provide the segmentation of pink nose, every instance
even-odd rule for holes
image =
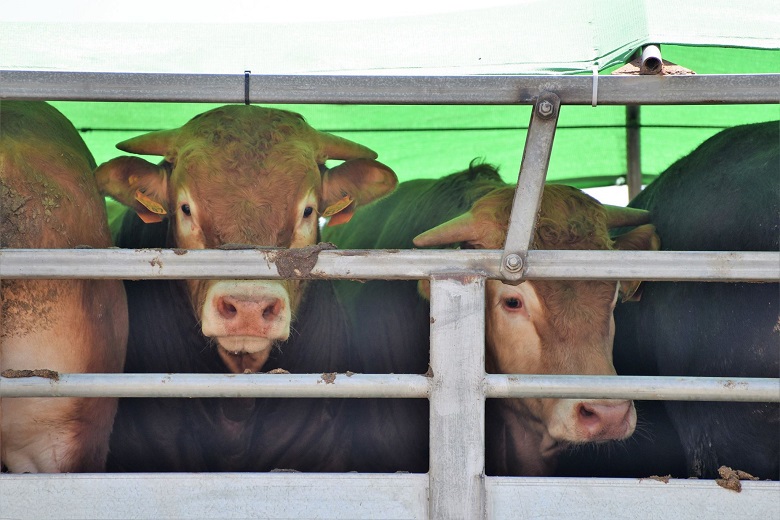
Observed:
[[[580,402],[577,407],[577,429],[585,434],[586,439],[594,441],[622,439],[632,434],[635,426],[635,413],[632,401],[617,401],[608,403]]]
[[[285,303],[282,299],[274,297],[261,297],[250,299],[229,295],[217,297],[215,304],[218,315],[228,335],[239,336],[266,336],[271,328],[278,323],[285,308]]]

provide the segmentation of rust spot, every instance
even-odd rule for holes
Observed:
[[[269,374],[290,374],[290,372],[284,369],[280,368],[276,368],[267,372]]]
[[[311,277],[311,271],[316,264],[320,251],[336,249],[336,246],[331,243],[321,243],[316,245],[297,249],[286,249],[274,251],[268,255],[269,260],[275,264],[280,275],[284,278],[307,278]]]
[[[651,476],[644,478],[640,479],[640,481],[645,480],[651,480],[661,482],[667,484],[671,479],[671,475],[659,476],[655,475],[651,475]]]
[[[47,369],[21,370],[16,370],[8,369],[1,372],[0,374],[2,377],[11,378],[17,378],[40,377],[47,378],[55,381],[59,381],[59,372]]]
[[[336,379],[337,374],[334,372],[330,373],[323,373],[321,377],[322,381],[323,381],[327,384],[334,384]]]
[[[435,318],[433,317],[430,318],[430,323],[433,324],[436,322]]]
[[[174,254],[179,255],[179,256],[187,254],[187,249],[175,248],[173,250]]]
[[[348,377],[350,377],[354,375],[354,372],[350,371],[346,371],[345,374]]]
[[[429,363],[428,368],[428,370],[423,374],[424,376],[429,378],[433,378],[434,375],[433,372],[431,365]]]
[[[161,269],[163,268],[163,264],[160,258],[158,257],[156,257],[149,262],[151,266],[155,267],[156,266],[160,268]]]
[[[758,480],[758,478],[746,472],[739,470],[733,470],[732,468],[725,466],[721,466],[718,470],[718,472],[722,478],[716,479],[716,483],[720,486],[724,488],[738,492],[741,492],[742,487],[740,481],[743,480]]]

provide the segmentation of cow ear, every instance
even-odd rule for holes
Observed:
[[[377,161],[370,159],[356,159],[347,161],[325,172],[322,177],[322,196],[319,209],[321,216],[331,216],[330,225],[335,225],[348,222],[356,208],[382,197],[394,190],[398,182],[396,174],[387,166]]]
[[[660,250],[660,239],[656,232],[655,227],[650,224],[645,224],[615,238],[614,241],[614,248],[622,250]],[[641,296],[641,281],[638,280],[620,281],[620,293],[622,302],[636,302],[640,300]]]
[[[168,212],[167,203],[167,171],[163,166],[159,166],[137,157],[122,156],[111,160],[99,166],[95,171],[95,175],[101,194],[109,196],[128,207],[134,210],[145,223],[160,222]]]

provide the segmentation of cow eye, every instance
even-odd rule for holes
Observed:
[[[307,218],[312,215],[313,211],[313,207],[309,206],[307,207],[306,207],[303,213],[303,217],[306,218]]]
[[[187,216],[190,216],[191,214],[191,210],[189,205],[185,203],[181,205],[181,209],[183,213]]]
[[[516,297],[508,297],[503,300],[504,307],[510,310],[517,310],[522,309],[523,303],[521,299]]]

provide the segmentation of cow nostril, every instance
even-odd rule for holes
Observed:
[[[263,318],[270,321],[277,318],[282,312],[283,304],[281,300],[277,300],[267,306],[263,311]]]
[[[238,312],[237,308],[233,304],[229,302],[224,298],[220,298],[218,302],[218,312],[223,318],[230,319],[236,316]]]
[[[579,413],[582,417],[586,418],[590,418],[596,415],[596,413],[589,409],[584,405],[581,405],[579,409]]]

